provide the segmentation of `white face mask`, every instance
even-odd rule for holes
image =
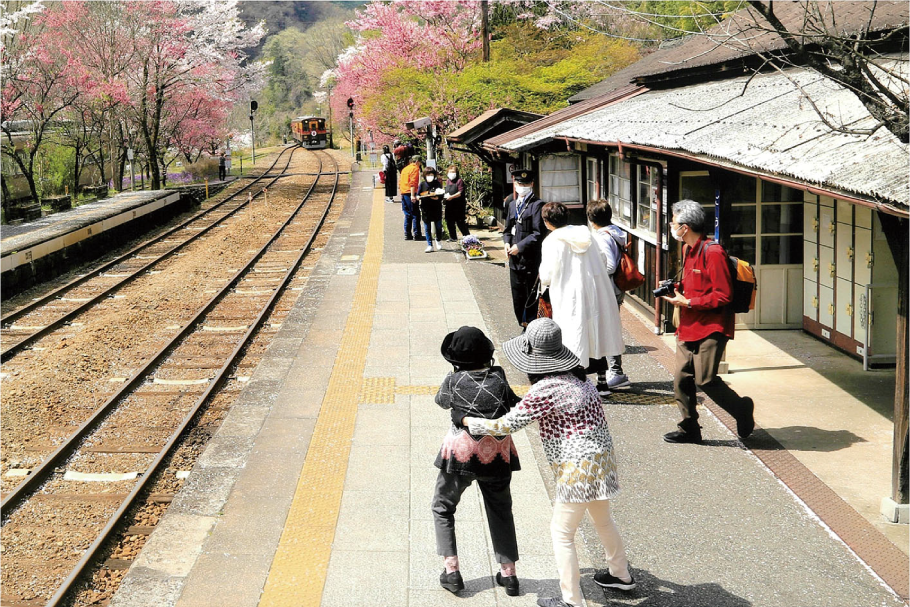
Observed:
[[[522,197],[526,195],[532,191],[532,187],[528,186],[516,185],[516,191],[518,195],[518,196]]]
[[[435,176],[431,175],[427,175],[429,176],[426,176],[426,180],[428,183],[432,183],[435,179]]]
[[[683,240],[683,236],[678,234],[676,230],[671,229],[670,233],[673,238],[678,241],[682,241]],[[683,226],[678,226],[681,227]]]
[[[448,174],[448,178],[452,180],[455,180],[457,177],[457,173],[451,172],[449,173]]]

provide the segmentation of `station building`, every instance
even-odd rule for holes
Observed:
[[[731,254],[754,264],[759,287],[755,310],[737,316],[738,329],[800,329],[863,362],[864,368],[898,365],[895,416],[895,478],[907,460],[907,333],[908,219],[910,192],[908,145],[878,124],[853,93],[794,60],[787,69],[763,69],[767,53],[785,54],[783,40],[748,16],[729,20],[704,35],[696,35],[664,47],[569,99],[569,107],[506,132],[484,131],[484,115],[452,135],[458,144],[483,150],[497,177],[512,163],[534,168],[538,173],[537,194],[546,201],[559,201],[576,210],[577,222],[584,222],[583,207],[590,199],[608,198],[614,211],[613,221],[629,233],[633,257],[648,281],[630,298],[654,318],[654,332],[673,331],[670,308],[650,293],[657,280],[677,276],[680,253],[677,243],[668,239],[669,206],[685,197],[700,201],[715,220],[714,235]],[[881,49],[884,67],[901,76],[890,83],[906,92],[908,6],[904,3],[878,3],[870,29],[879,33],[904,31]],[[840,31],[860,30],[869,20],[868,6],[853,1],[834,6]],[[786,2],[777,15],[787,25],[803,17],[804,6]]]

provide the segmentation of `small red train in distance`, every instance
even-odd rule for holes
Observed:
[[[312,116],[296,117],[291,123],[292,136],[297,141],[305,148],[310,149],[322,149],[327,147],[327,133],[325,125],[325,118]]]

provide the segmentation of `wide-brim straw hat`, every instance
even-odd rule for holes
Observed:
[[[494,350],[493,342],[478,328],[470,326],[463,326],[456,331],[446,335],[441,345],[441,355],[450,363],[457,366],[480,365],[489,363],[493,356]]]
[[[540,318],[529,323],[524,334],[503,343],[503,351],[511,363],[520,371],[533,375],[549,374],[569,371],[580,364],[579,358],[562,344],[561,328],[550,318]]]

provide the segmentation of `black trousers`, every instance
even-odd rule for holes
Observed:
[[[675,397],[682,416],[678,426],[683,432],[699,432],[696,392],[696,388],[701,390],[736,420],[740,420],[745,413],[743,399],[716,375],[729,338],[719,333],[714,333],[700,340],[691,342],[677,341],[674,380]]]
[[[440,470],[437,479],[432,508],[434,519],[437,548],[437,553],[441,556],[458,556],[455,532],[455,513],[463,492],[476,480],[481,492],[488,521],[491,539],[495,554],[499,563],[514,563],[519,559],[512,507],[512,499],[510,491],[511,475],[504,477],[480,477],[472,475],[453,474]]]
[[[514,313],[519,324],[526,324],[537,318],[538,300],[536,289],[537,277],[536,270],[532,272],[524,270],[518,270],[510,269],[510,282]]]
[[[470,233],[466,220],[466,209],[463,197],[459,197],[455,202],[447,202],[445,205],[445,218],[446,226],[449,238],[457,239],[456,226],[460,230],[463,236],[468,236]]]

